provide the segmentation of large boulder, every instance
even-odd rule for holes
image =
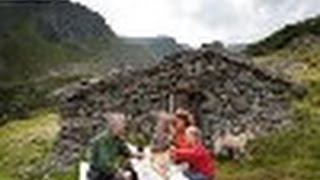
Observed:
[[[282,128],[290,122],[290,116],[289,112],[291,95],[304,93],[295,84],[265,72],[242,60],[227,56],[207,48],[182,52],[168,57],[158,65],[146,70],[115,74],[106,78],[80,82],[69,87],[59,93],[61,114],[63,118],[57,149],[59,162],[63,165],[69,164],[78,159],[81,152],[86,146],[90,138],[102,130],[105,126],[105,120],[102,115],[106,112],[115,111],[126,113],[130,119],[130,131],[148,137],[154,130],[155,120],[149,117],[150,112],[160,110],[172,110],[180,107],[190,110],[195,116],[198,124],[202,130],[207,144],[212,145],[214,139],[222,130],[246,129],[257,135],[267,134]]]

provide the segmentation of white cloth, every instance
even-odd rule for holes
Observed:
[[[89,163],[85,162],[80,162],[80,167],[79,165],[80,171],[79,171],[80,173],[79,180],[88,180],[87,176],[89,169]]]
[[[142,160],[136,159],[131,159],[131,162],[133,166],[133,168],[136,172],[138,174],[139,180],[188,180],[188,178],[183,175],[183,171],[184,167],[179,166],[172,163],[171,162],[168,166],[168,170],[167,175],[169,179],[166,179],[159,174],[153,167],[152,161],[151,160],[152,154],[150,148],[151,147],[148,147],[144,148],[144,157]]]
[[[137,160],[135,159],[131,161],[133,165],[134,170],[136,171],[140,180],[165,180],[165,178],[163,177],[155,171],[152,167],[152,165],[150,159],[146,158],[142,160]],[[180,167],[173,164],[169,166],[169,171],[167,174],[169,178],[169,180],[189,180],[183,175],[182,170]]]
[[[188,178],[183,175],[183,171],[184,167],[173,164],[169,164],[169,169],[167,173],[169,179],[166,179],[156,172],[156,171],[153,167],[151,160],[152,155],[151,151],[149,147],[145,147],[144,150],[143,155],[144,153],[144,158],[140,160],[135,158],[131,159],[131,161],[133,168],[137,173],[139,178],[139,180],[188,180]],[[89,163],[85,162],[80,162],[80,167],[79,165],[80,171],[80,175],[79,180],[88,180],[87,178],[87,174],[89,170]],[[128,147],[130,151],[134,154],[138,152],[137,148],[133,145],[131,144],[127,144]]]

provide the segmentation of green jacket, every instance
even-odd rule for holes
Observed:
[[[92,166],[102,171],[112,172],[118,169],[124,165],[128,159],[130,153],[125,143],[121,138],[117,137],[113,137],[111,136],[105,131],[94,138],[91,143],[90,156],[90,162]]]

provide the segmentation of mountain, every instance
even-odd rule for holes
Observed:
[[[6,29],[7,33],[0,33],[0,71],[11,78],[2,77],[3,81],[0,87],[0,116],[4,117],[10,112],[15,115],[26,109],[26,105],[32,108],[43,107],[44,95],[56,88],[72,82],[72,86],[62,94],[61,114],[55,109],[41,109],[27,118],[19,118],[0,127],[0,158],[0,177],[7,180],[26,179],[45,179],[60,180],[75,179],[79,177],[78,160],[75,165],[61,172],[54,168],[51,175],[50,166],[55,164],[51,159],[58,152],[58,160],[67,161],[82,156],[83,145],[89,142],[87,138],[101,130],[105,126],[104,116],[106,110],[135,113],[130,118],[130,128],[140,133],[153,129],[154,118],[147,116],[139,116],[153,109],[170,109],[174,107],[184,106],[201,111],[195,111],[203,131],[202,135],[206,139],[205,143],[213,143],[215,135],[220,128],[226,128],[237,134],[247,127],[255,132],[271,130],[272,134],[254,139],[249,141],[244,158],[237,162],[217,159],[219,166],[219,172],[216,178],[227,180],[262,180],[266,179],[315,180],[320,179],[319,169],[320,145],[320,41],[316,26],[312,28],[303,21],[281,29],[258,43],[252,44],[248,51],[259,68],[252,65],[250,61],[231,55],[223,49],[220,43],[205,44],[201,49],[181,52],[168,57],[157,65],[147,69],[136,71],[127,71],[100,79],[82,80],[84,74],[109,73],[113,70],[101,70],[107,62],[111,65],[126,66],[127,60],[139,56],[143,57],[147,54],[153,56],[153,52],[145,46],[123,43],[110,28],[106,35],[93,37],[92,32],[88,34],[88,41],[84,41],[78,32],[68,33],[49,33],[46,27],[43,35],[38,28],[39,22],[31,18],[33,23],[24,23],[24,18],[29,19],[26,15],[39,13],[39,9],[33,9],[34,12],[24,13],[25,8],[31,6],[30,1],[26,4],[2,18],[0,31]],[[302,82],[309,90],[302,99],[292,99],[289,92],[292,82],[267,71],[263,68],[288,76],[293,80]],[[0,13],[9,12],[1,8],[13,4],[11,0],[10,3],[1,0]],[[138,136],[129,138],[141,144],[150,142]],[[47,5],[49,1],[31,1],[38,6]],[[14,28],[13,21],[17,24],[24,24]],[[146,60],[135,58],[142,64]],[[28,76],[20,75],[25,71]],[[82,62],[83,70],[79,67]],[[46,65],[49,61],[53,65]],[[293,121],[287,121],[289,117]]]
[[[286,47],[288,45],[297,39],[302,39],[307,36],[311,36],[320,37],[320,15],[317,16],[309,19],[293,24],[286,25],[286,26],[279,30],[273,33],[269,36],[262,40],[252,44],[248,46],[246,51],[248,54],[255,55],[265,55]]]
[[[79,4],[72,3],[66,0],[62,0],[56,1],[52,0],[42,1],[37,0],[17,1],[9,1],[1,2],[0,13],[0,37],[1,41],[0,46],[0,55],[2,63],[6,65],[6,69],[0,72],[3,81],[20,80],[27,80],[36,77],[46,75],[46,72],[66,73],[70,75],[79,74],[89,74],[98,72],[102,72],[111,67],[119,67],[127,64],[139,67],[142,65],[152,63],[153,59],[150,53],[142,48],[124,45],[100,15]]]
[[[135,38],[129,37],[124,37],[122,38],[125,43],[129,45],[135,45],[144,47],[148,49],[153,53],[156,58],[160,59],[164,58],[164,57],[175,53],[186,49],[186,47],[187,46],[178,44],[175,39],[170,37],[164,36],[160,36],[156,37],[139,37]]]
[[[230,52],[239,53],[243,52],[247,47],[247,45],[245,44],[239,43],[235,43],[237,44],[228,44],[226,47]]]
[[[9,0],[5,1],[0,1],[0,92],[0,119],[5,118],[10,114],[17,115],[36,107],[41,107],[49,101],[43,99],[53,90],[78,78],[97,76],[103,76],[114,68],[124,68],[128,66],[135,68],[144,68],[156,62],[152,53],[146,48],[139,46],[125,44],[116,34],[106,22],[104,18],[97,13],[78,3],[74,3],[67,0]]]
[[[259,42],[248,45],[248,47],[245,52],[253,56],[257,64],[272,71],[289,77],[295,80],[307,83],[313,82],[317,83],[320,76],[320,60],[319,62],[320,54],[320,15],[294,24],[287,25]]]

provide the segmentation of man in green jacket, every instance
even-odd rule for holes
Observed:
[[[90,170],[88,176],[90,180],[117,180],[117,173],[119,169],[124,167],[128,161],[130,156],[130,153],[126,145],[124,140],[126,133],[126,127],[125,116],[122,114],[115,113],[107,115],[108,125],[108,129],[95,137],[91,142],[90,157]]]

